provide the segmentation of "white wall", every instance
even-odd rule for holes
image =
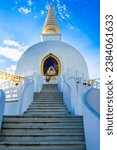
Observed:
[[[11,100],[9,101],[5,101],[4,115],[15,115],[19,114],[19,105],[18,100]]]
[[[92,89],[88,90],[84,95],[83,98],[83,115],[84,123],[85,137],[87,148],[87,150],[100,150],[100,115],[99,110],[100,98],[100,94],[99,89]]]
[[[68,44],[60,41],[45,41],[36,44],[32,46],[26,51],[24,53],[19,60],[17,64],[16,73],[17,75],[24,76],[28,76],[33,75],[34,71],[37,74],[41,75],[41,64],[44,57],[51,53],[56,56],[60,60],[61,64],[61,75],[62,75],[68,71],[68,68],[70,68],[72,73],[74,74],[76,73],[75,71],[77,70],[82,73],[84,73],[84,75],[88,77],[88,70],[87,65],[82,55],[74,48]],[[71,58],[73,58],[71,64]]]

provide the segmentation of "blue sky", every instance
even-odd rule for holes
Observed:
[[[78,50],[84,57],[88,65],[89,70],[90,78],[95,78],[99,77],[100,47],[100,5],[99,0],[4,0],[0,2],[0,71],[3,71],[13,73],[16,67],[16,63],[25,50],[30,46],[40,41],[40,33],[41,33],[45,18],[47,14],[49,4],[52,3],[54,7],[56,14],[58,22],[62,35],[62,41],[66,42],[70,44]]]

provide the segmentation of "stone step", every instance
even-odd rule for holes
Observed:
[[[59,107],[57,106],[67,107],[61,103],[47,103],[43,102],[45,103],[41,102],[35,102],[30,105],[31,106],[43,106],[41,107],[51,106],[49,107],[53,106],[56,107],[54,106]]]
[[[47,114],[52,115],[69,115],[69,113],[67,112],[42,112],[34,111],[36,112],[31,111],[27,111],[23,113],[26,114],[30,114],[37,115],[35,114],[40,115],[49,115]]]
[[[67,125],[68,126],[60,125],[62,126],[57,125],[59,126],[55,125],[57,126],[47,125],[42,125],[44,126],[35,124],[26,125],[28,124],[24,124],[20,125],[22,124],[15,126],[17,125],[13,126],[11,125],[13,124],[5,125],[5,123],[2,127],[3,131],[5,129],[37,129],[41,130],[48,129],[55,129],[59,130],[64,129],[70,129],[68,130],[73,129],[71,130],[76,129],[74,130],[82,128],[82,125],[73,125],[75,126],[71,125],[73,126]]]
[[[50,92],[54,93],[55,92],[59,92],[57,88],[56,89],[54,88],[44,88],[44,90],[43,88],[41,92]]]
[[[33,121],[33,124],[38,123],[36,124],[41,124],[41,123],[45,124],[49,124],[50,123],[54,125],[55,124],[60,124],[61,122],[61,124],[65,123],[69,123],[76,124],[74,123],[82,124],[83,126],[83,122],[81,121],[76,121],[72,120],[68,122],[69,121],[65,121],[61,120],[63,121],[57,120],[13,120],[9,121],[4,121],[3,124],[7,123],[5,124],[10,124],[17,123],[15,124],[26,123],[32,123]]]
[[[53,87],[49,86],[47,87],[43,87],[42,92],[48,91],[46,92],[50,91],[55,92],[59,92],[57,87]]]
[[[49,94],[57,94],[62,95],[63,93],[58,91],[54,91],[52,92],[45,90],[47,91],[42,90],[44,91],[38,92],[33,93],[36,95],[41,94],[46,94],[44,93]]]
[[[24,148],[29,150],[29,147],[33,149],[31,150],[34,150],[34,148],[37,148],[42,150],[42,148],[46,150],[48,150],[48,146],[50,149],[51,150],[53,150],[51,149],[56,147],[57,149],[58,147],[60,148],[61,146],[61,150],[64,150],[64,147],[71,147],[73,150],[74,145],[76,148],[76,145],[78,149],[76,150],[86,150],[85,142],[79,141],[81,142],[77,141],[71,141],[73,140],[69,141],[51,141],[47,142],[49,141],[44,141],[40,142],[36,141],[30,142],[32,141],[18,141],[14,140],[16,141],[10,141],[12,142],[6,141],[1,141],[0,144],[0,149],[3,150],[2,148],[6,148],[8,149],[10,148],[8,147],[13,148],[17,150],[16,148]]]
[[[58,98],[56,99],[60,98],[64,98],[63,97],[62,95],[48,95],[44,94],[46,95],[34,95],[34,98]]]
[[[82,122],[83,124],[83,122],[82,118],[77,119],[75,118],[3,118],[3,122],[5,123],[6,121],[7,123],[14,122],[38,122],[36,123],[42,122],[47,123],[45,122],[50,123],[55,123],[66,122],[70,123],[69,122],[71,123],[74,122],[78,123],[76,122]]]
[[[24,127],[26,128],[16,128],[10,127],[12,128],[8,127],[10,128],[6,127],[2,128],[2,133],[4,134],[7,133],[5,134],[12,133],[21,134],[19,133],[24,134],[28,133],[32,134],[30,133],[35,134],[33,133],[41,134],[45,134],[43,133],[48,134],[57,133],[55,134],[64,133],[62,134],[69,133],[69,134],[76,133],[84,133],[84,131],[83,126],[79,126],[76,128],[71,129],[73,128],[52,128],[54,129],[50,128],[41,128],[35,127],[31,128],[27,127],[28,128]]]
[[[47,100],[49,101],[45,100],[47,101],[43,100],[35,100],[31,103],[65,103],[61,100]]]
[[[34,141],[20,141],[14,140],[16,141],[0,141],[0,149],[2,145],[2,148],[4,144],[4,147],[8,147],[7,148],[12,146],[14,148],[19,147],[24,148],[28,147],[27,148],[29,147],[34,148],[32,147],[37,147],[41,149],[41,146],[46,146],[47,149],[49,145],[50,146],[62,146],[64,150],[64,146],[71,146],[73,147],[74,145],[79,147],[79,150],[85,150],[86,146],[85,148],[85,142],[79,141],[81,142],[77,141],[71,141],[73,140],[69,141],[63,141],[65,140],[61,141],[54,141],[56,140],[51,141],[47,142],[49,141],[40,141],[42,142]],[[82,149],[83,148],[85,149]]]
[[[41,106],[43,107],[37,106],[29,106],[30,110],[31,108],[34,109],[68,109],[64,106],[57,106],[59,107],[54,106],[48,107],[50,106],[45,107]]]
[[[61,92],[55,92],[57,91],[53,92],[51,92],[47,91],[49,92],[45,91],[46,92],[42,91],[44,92],[34,93],[34,96],[42,95],[46,96],[44,95],[52,95],[57,96],[55,95],[63,96],[63,93]]]
[[[52,105],[59,106],[57,105],[67,106],[62,102],[51,102],[53,103],[49,102],[32,102],[31,105],[36,103],[37,104],[45,104],[43,105],[49,104],[47,105]]]
[[[8,140],[9,142],[12,141],[16,141],[16,140],[21,142],[22,141],[29,141],[34,142],[32,141],[36,142],[34,141],[41,142],[46,141],[50,142],[54,140],[59,141],[72,141],[70,140],[79,141],[84,141],[84,134],[80,133],[76,135],[77,134],[72,135],[74,134],[69,135],[71,134],[68,135],[64,134],[59,135],[55,134],[54,135],[50,134],[46,134],[46,133],[42,135],[43,134],[32,134],[28,133],[30,134],[5,134],[1,135],[1,138],[4,140]]]
[[[41,123],[45,123],[43,124],[50,123],[54,123],[52,124],[57,123],[59,123],[57,124],[62,123],[82,123],[83,125],[83,121],[79,121],[78,119],[78,121],[74,120],[66,121],[68,120],[56,120],[58,119],[54,120],[43,120],[45,119],[41,120],[43,119],[39,120],[36,120],[32,119],[28,120],[21,119],[19,120],[9,120],[11,121],[7,120],[4,120],[3,124],[4,123],[8,123],[6,124],[15,123],[21,123],[19,122],[26,123],[33,123],[31,122],[35,123],[39,123],[37,124]]]
[[[63,97],[63,93],[55,92],[56,93],[52,92],[54,93],[50,92],[41,92],[37,94],[34,94],[34,98],[36,95],[37,97],[40,96],[44,97],[43,96],[45,97],[48,96],[54,97],[52,96],[57,97]]]
[[[63,97],[63,94],[57,93],[58,92],[54,93],[50,92],[46,93],[48,92],[42,92],[44,93],[34,94],[34,97]]]
[[[46,96],[37,96],[33,98],[36,99],[46,99],[44,100],[49,99],[63,99],[63,97],[59,96],[48,96],[44,95]]]
[[[61,126],[66,127],[64,126],[69,127],[69,126],[74,127],[81,126],[84,124],[82,122],[80,123],[81,122],[77,123],[42,123],[34,122],[36,123],[24,122],[11,122],[13,123],[9,122],[11,123],[3,123],[2,127],[4,128],[7,127],[12,127],[16,126],[19,127],[23,127],[21,126],[26,127],[27,126],[28,127],[32,127],[32,126],[41,128],[44,127],[51,127],[51,129],[53,125],[54,127],[52,128],[57,127],[55,128],[59,127],[63,127]]]
[[[49,108],[45,109],[47,108],[41,108],[37,107],[39,108],[35,107],[31,107],[30,109],[30,107],[26,110],[29,111],[49,111],[47,112],[56,111],[54,112],[60,111],[64,111],[68,112],[67,108],[51,108],[53,107]]]
[[[41,92],[53,92],[51,93],[55,92],[59,92],[57,88],[49,87],[50,88],[45,87],[47,88],[43,88]]]
[[[44,103],[45,104],[41,103],[39,104],[35,103],[37,104],[33,103],[29,106],[33,106],[36,107],[34,106],[43,107],[49,107],[47,106],[52,107],[67,107],[65,105],[61,104],[54,104],[48,103],[50,104]]]
[[[9,119],[16,118],[56,118],[63,119],[61,118],[66,119],[64,118],[69,119],[83,119],[83,116],[72,116],[70,115],[66,116],[60,115],[62,116],[54,115],[55,116],[51,115],[45,115],[47,116],[39,115],[16,115],[12,116],[8,115],[2,116],[5,118],[11,118]]]
[[[49,106],[58,106],[56,107],[60,106],[64,107],[66,106],[61,103],[49,103],[43,102],[45,103],[41,102],[34,102],[30,105],[32,106],[36,105],[34,106],[44,106],[42,107]]]
[[[42,101],[49,102],[63,102],[63,100],[57,99],[34,99],[33,102],[34,102],[38,101],[36,102],[41,101],[44,102]]]
[[[32,115],[28,116],[30,115],[13,115],[15,116],[9,115],[5,115],[2,117],[7,118],[64,118],[71,119],[69,118],[74,119],[83,119],[83,116],[72,116],[70,115],[66,116],[60,115],[62,116],[54,115],[56,116],[50,115],[45,116],[41,115],[43,116],[39,115],[34,115],[36,116]]]
[[[16,146],[10,145],[8,147],[6,142],[6,146],[0,146],[0,150],[39,150],[41,149],[42,150],[86,150],[85,144],[83,145],[78,146],[80,145],[74,145],[70,144],[72,145],[69,144],[68,146],[66,145],[52,146],[54,145],[44,146],[34,146],[36,147],[32,146],[28,146],[28,147],[21,145],[23,146],[20,145],[19,147],[17,144],[17,149],[16,148]]]
[[[37,94],[34,94],[34,96],[54,96],[57,97],[55,96],[63,97],[63,93],[55,92],[41,92]]]
[[[34,98],[34,100],[38,99],[37,100],[43,99],[41,100],[52,100],[50,99],[55,100],[63,100],[63,97],[38,97]]]
[[[60,133],[62,132],[55,133],[51,132],[53,133],[40,133],[36,132],[38,133],[34,132],[29,133],[31,132],[23,132],[15,133],[17,132],[13,133],[15,132],[10,133],[12,132],[8,133],[4,133],[2,134],[1,132],[0,136],[2,137],[6,137],[10,136],[15,137],[22,137],[20,136],[29,137],[34,137],[32,136],[37,137],[63,137],[61,136],[66,137],[71,137],[75,136],[76,137],[80,136],[84,136],[84,133],[79,133],[81,132],[75,133]]]
[[[52,112],[54,113],[59,112],[64,112],[68,113],[69,112],[65,109],[29,109],[28,107],[27,111],[24,112],[49,112],[47,113]]]
[[[63,147],[62,145],[56,146],[38,146],[34,147],[30,146],[30,147],[21,146],[17,147],[17,149],[16,148],[16,146],[10,146],[12,145],[8,146],[0,146],[0,150],[35,150],[39,150],[41,147],[41,150],[87,150],[85,148],[80,146],[80,147],[75,145],[75,146],[70,145],[68,146],[64,145]]]
[[[52,92],[48,92],[50,91],[46,92],[48,91],[43,91],[39,92],[35,92],[34,95],[46,95],[44,94],[50,95],[50,94],[54,95],[58,94],[59,95],[63,95],[63,92],[56,91]]]
[[[62,102],[53,102],[49,103],[42,101],[44,102],[32,102],[32,104],[62,104],[64,107],[64,103]]]
[[[48,109],[44,108],[43,109],[33,108],[28,108],[27,111],[32,111],[36,112],[34,111],[43,112],[52,112],[50,111],[54,112],[58,112],[62,111],[63,113],[63,111],[67,112],[67,109],[63,108],[62,110],[62,108],[56,109],[52,108]]]
[[[75,133],[70,133],[66,132],[66,133],[61,132],[55,133],[54,132],[50,133],[42,133],[38,132],[40,133],[36,132],[38,133],[34,132],[19,132],[17,133],[13,132],[9,133],[10,132],[6,133],[1,133],[0,136],[25,136],[23,137],[27,136],[26,137],[30,136],[34,136],[37,137],[35,136],[40,137],[38,136],[42,137],[46,137],[47,135],[47,137],[52,136],[58,137],[65,136],[65,137],[69,136],[67,137],[72,136],[70,137],[77,136],[84,136],[84,133],[79,133],[81,132]]]

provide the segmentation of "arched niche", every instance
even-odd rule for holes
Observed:
[[[61,71],[61,64],[59,59],[57,59],[59,58],[54,55],[50,53],[49,55],[45,56],[43,60],[42,59],[41,68],[41,72],[43,76],[53,75],[57,76],[60,75]]]

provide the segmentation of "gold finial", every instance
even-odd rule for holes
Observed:
[[[50,8],[54,7],[53,6],[51,2],[50,4]]]
[[[58,25],[54,11],[52,3],[51,2],[48,12],[44,25],[42,32],[42,34],[53,34],[60,33],[60,29],[59,29]]]

